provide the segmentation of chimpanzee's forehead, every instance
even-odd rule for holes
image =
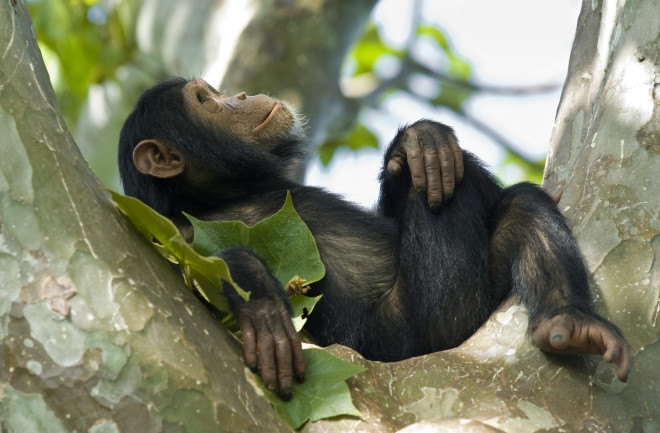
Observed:
[[[214,93],[219,93],[218,90],[211,85],[205,80],[202,78],[198,78],[190,81],[188,84],[189,85],[192,83],[197,86],[206,87],[206,88]]]

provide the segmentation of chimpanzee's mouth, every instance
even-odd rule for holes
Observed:
[[[272,120],[279,109],[282,105],[282,103],[278,102],[276,102],[270,112],[262,123],[255,128],[252,132],[252,134],[254,134],[258,133],[265,128],[268,123]]]

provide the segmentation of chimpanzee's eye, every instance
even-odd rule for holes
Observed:
[[[199,102],[203,104],[210,99],[202,93],[197,93],[197,98]]]

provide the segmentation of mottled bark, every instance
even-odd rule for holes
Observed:
[[[660,43],[660,2],[656,0],[632,0],[624,2],[588,3],[579,18],[577,37],[570,63],[570,73],[566,81],[553,135],[545,175],[545,185],[552,190],[564,188],[560,208],[571,223],[592,272],[599,297],[599,305],[627,334],[635,351],[657,341],[659,328],[657,317],[660,306],[660,264],[656,259],[660,248]]]
[[[287,431],[251,381],[252,374],[246,371],[239,356],[240,347],[183,286],[181,280],[134,228],[116,211],[78,151],[62,119],[32,31],[30,19],[24,1],[0,3],[0,161],[0,430],[11,432],[117,431],[138,433],[168,431],[210,432],[227,431]]]

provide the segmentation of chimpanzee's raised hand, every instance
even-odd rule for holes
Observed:
[[[461,181],[464,172],[463,161],[463,155],[452,129],[444,124],[428,120],[420,120],[409,126],[401,129],[390,146],[386,155],[386,170],[389,175],[397,176],[406,172],[405,167],[409,169],[414,188],[421,194],[425,194],[431,210],[436,212],[442,203],[450,199],[453,194],[456,183]]]
[[[291,322],[291,308],[286,294],[280,284],[268,269],[259,256],[245,248],[235,247],[224,250],[217,254],[227,263],[234,281],[243,289],[250,291],[250,300],[246,303],[227,283],[223,282],[225,292],[242,334],[246,365],[255,373],[260,365],[262,378],[266,387],[271,390],[278,390],[280,398],[288,401],[291,397],[291,387],[293,377],[300,383],[304,380],[305,366],[300,339]]]

